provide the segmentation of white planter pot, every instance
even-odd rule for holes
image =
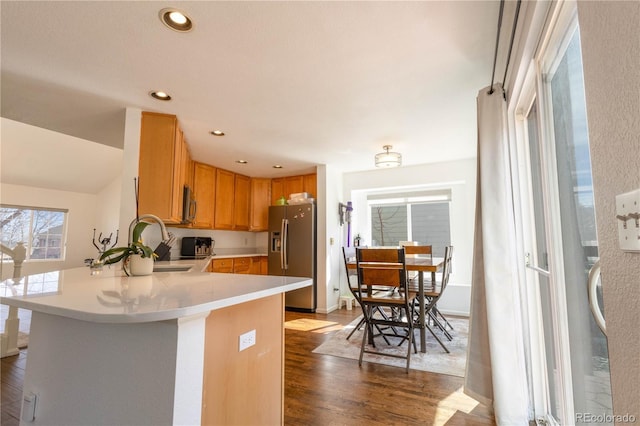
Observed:
[[[153,271],[154,262],[153,258],[147,257],[144,258],[139,255],[133,255],[129,257],[128,266],[128,271],[129,275],[134,276],[140,276],[151,275]],[[127,265],[124,266],[127,267]]]

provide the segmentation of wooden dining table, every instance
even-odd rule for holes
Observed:
[[[426,353],[426,330],[428,329],[437,340],[446,352],[449,353],[449,351],[427,323],[426,318],[426,306],[424,294],[424,273],[431,273],[431,282],[436,282],[436,273],[442,270],[444,263],[444,258],[419,257],[407,256],[405,262],[407,271],[414,271],[418,272],[418,292],[417,297],[419,304],[419,310],[418,327],[420,331],[420,351]],[[347,262],[349,269],[357,269],[356,260]]]

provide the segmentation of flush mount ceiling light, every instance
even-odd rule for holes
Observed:
[[[389,150],[393,148],[391,145],[386,145],[382,148],[386,151],[375,155],[375,166],[378,167],[388,168],[389,167],[396,167],[400,166],[402,162],[402,158],[400,153],[396,152],[390,152]]]
[[[165,8],[160,11],[159,14],[160,19],[165,25],[173,30],[180,32],[188,32],[193,28],[193,24],[190,18],[183,12],[177,9],[173,8]]]
[[[218,136],[223,136],[226,134],[223,131],[219,130],[214,130],[210,132],[211,135]]]
[[[236,163],[242,164],[246,164],[249,162],[246,160],[236,160]]]
[[[271,167],[278,169],[284,168],[282,167],[284,166],[277,164],[275,165],[274,165]]]
[[[164,101],[168,101],[171,100],[171,96],[165,92],[161,91],[152,91],[148,94],[150,94],[150,96],[156,99]]]

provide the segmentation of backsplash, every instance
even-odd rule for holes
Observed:
[[[247,254],[260,253],[267,254],[268,242],[268,232],[256,232],[212,230],[206,230],[168,227],[167,229],[176,237],[176,241],[171,249],[171,259],[178,259],[180,256],[180,250],[182,237],[210,237],[216,242],[213,246],[212,252],[218,255]],[[148,245],[155,248],[160,242],[160,235],[154,227],[150,225],[143,235]]]

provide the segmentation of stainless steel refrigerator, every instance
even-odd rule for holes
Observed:
[[[313,286],[287,292],[285,296],[285,307],[290,310],[315,312],[316,306],[316,213],[314,204],[295,204],[297,205],[269,206],[269,238],[268,271],[269,275],[280,275],[313,278]]]

